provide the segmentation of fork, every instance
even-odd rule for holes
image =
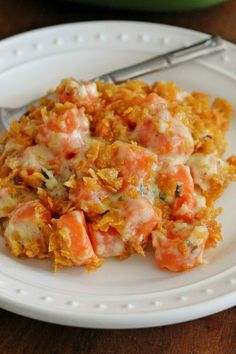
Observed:
[[[156,56],[142,62],[123,68],[113,71],[92,79],[91,81],[101,80],[102,81],[108,81],[116,84],[124,82],[124,81],[169,68],[199,57],[211,54],[224,50],[224,43],[221,37],[216,36],[212,36],[207,39],[188,46],[183,47],[179,49]],[[5,129],[9,129],[10,124],[12,120],[17,118],[25,112],[29,106],[39,103],[39,98],[20,107],[13,108],[9,107],[0,107],[0,120]]]

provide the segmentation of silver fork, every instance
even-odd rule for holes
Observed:
[[[207,39],[185,47],[163,54],[151,58],[142,62],[117,70],[108,73],[92,79],[91,81],[99,80],[112,82],[113,83],[121,83],[129,79],[131,79],[155,72],[163,70],[193,59],[218,52],[224,49],[224,42],[219,36],[212,36]],[[20,107],[13,108],[7,107],[0,107],[0,120],[5,129],[8,129],[12,120],[17,118],[25,112],[29,106],[39,103],[39,98]]]

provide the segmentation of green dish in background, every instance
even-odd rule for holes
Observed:
[[[208,7],[219,4],[225,2],[225,0],[73,0],[74,2],[78,2],[87,4],[91,4],[103,6],[116,8],[120,8],[134,10],[158,11],[178,11],[199,9]]]

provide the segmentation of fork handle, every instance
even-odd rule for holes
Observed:
[[[205,40],[198,42],[195,44],[176,50],[160,55],[156,56],[152,58],[137,64],[132,65],[124,68],[113,71],[107,74],[101,76],[97,79],[101,80],[108,81],[115,83],[120,83],[133,78],[148,74],[168,68],[190,60],[206,55],[218,52],[224,49],[224,42],[220,37],[216,36],[212,36]]]

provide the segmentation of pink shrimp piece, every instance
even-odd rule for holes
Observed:
[[[57,89],[56,93],[61,103],[70,102],[74,103],[79,106],[90,104],[95,100],[98,98],[98,93],[96,83],[80,83],[73,79],[66,79],[68,80],[63,80]]]
[[[122,232],[122,241],[128,241],[135,244],[141,245],[146,243],[148,238],[152,231],[160,221],[160,217],[146,197],[140,197],[136,199],[129,199],[121,202],[119,206],[119,212],[121,216],[124,220],[124,226]]]
[[[151,113],[156,113],[162,110],[167,108],[167,102],[165,99],[153,92],[149,94],[148,94],[146,98],[144,99],[143,106],[147,107]]]
[[[90,241],[88,234],[85,220],[84,215],[82,211],[73,211],[61,216],[58,220],[55,221],[56,238],[54,234],[50,240],[50,248],[54,251],[55,259],[55,265],[76,265],[81,266],[79,265],[95,266],[98,260],[95,254]]]
[[[106,258],[109,257],[115,257],[120,256],[125,253],[125,245],[121,238],[120,234],[113,228],[111,227],[106,231],[97,230],[94,224],[89,224],[88,227],[89,227],[89,231],[90,237],[93,247],[94,250],[97,256]]]
[[[113,162],[115,167],[119,169],[120,173],[123,178],[124,182],[123,188],[125,189],[131,185],[139,185],[143,183],[151,178],[155,172],[157,168],[157,157],[151,152],[147,149],[134,145],[126,143],[120,141],[116,141],[113,145],[116,151]]]
[[[41,145],[35,145],[26,148],[23,152],[21,157],[19,159],[19,163],[20,175],[26,184],[32,187],[37,187],[37,183],[40,184],[41,182],[39,179],[38,181],[34,178],[34,174],[38,172],[41,173],[42,169],[53,170],[58,170],[57,162],[55,161],[55,157],[51,151],[45,146]]]
[[[8,217],[9,215],[21,202],[30,200],[34,199],[34,194],[26,188],[25,187],[17,186],[9,184],[9,185],[1,187],[0,190],[0,218],[4,217]]]
[[[196,211],[198,211],[198,202],[195,194],[187,193],[186,194],[178,198],[176,198],[173,206],[173,210],[172,214],[176,220],[180,219],[181,220],[189,221],[193,220],[196,214]]]
[[[98,214],[106,212],[106,207],[104,203],[103,204],[104,199],[108,197],[109,192],[98,183],[94,183],[91,185],[87,184],[82,180],[77,182],[75,186],[70,190],[69,194],[69,198],[76,206],[76,207],[81,209],[85,212],[91,214]]]
[[[177,184],[173,206],[172,215],[177,219],[186,220],[184,221],[189,221],[193,220],[196,214],[202,206],[199,203],[201,199],[197,195],[194,191],[194,186],[193,179],[191,175],[190,170],[188,166],[176,166],[175,169],[176,169],[175,176]]]
[[[113,242],[113,236],[121,240],[125,245],[128,253],[135,253],[144,254],[143,249],[146,245],[153,229],[160,223],[161,217],[157,210],[155,210],[147,198],[143,197],[137,197],[139,198],[114,201],[114,208],[102,216],[98,221],[93,228],[102,232],[101,234],[93,235],[93,237],[98,236],[105,238],[112,233],[112,237],[111,241]],[[117,232],[113,231],[114,228]],[[119,238],[118,233],[121,237]]]
[[[219,168],[223,165],[224,167],[224,162],[214,154],[194,153],[187,162],[191,170],[193,177],[194,183],[199,186],[203,191],[207,190],[210,186],[210,182],[211,178],[219,172]]]
[[[175,272],[188,270],[198,265],[203,263],[203,255],[208,235],[208,230],[206,226],[194,226],[180,221],[175,222],[171,222],[167,225],[167,229],[162,231],[154,231],[152,234],[152,238],[157,266],[161,268],[166,268],[171,271],[175,271]]]
[[[7,226],[5,230],[4,235],[6,242],[14,256],[24,255],[31,258],[34,257],[42,257],[48,254],[48,237],[44,230],[51,221],[51,216],[49,211],[37,200],[33,200],[21,204],[13,211],[11,215]]]
[[[188,166],[180,165],[176,166],[174,166],[174,176],[176,179],[178,185],[181,186],[180,190],[181,188],[180,195],[181,195],[194,192],[194,185],[193,180],[191,175],[190,170]]]
[[[47,121],[43,125],[39,127],[39,131],[36,138],[38,143],[47,146],[56,156],[68,159],[75,157],[79,150],[85,147],[87,139],[90,134],[89,125],[89,121],[85,113],[83,108],[69,107],[71,108],[64,109],[58,112],[49,112]]]
[[[149,148],[157,154],[159,159],[163,162],[168,162],[174,164],[182,164],[186,162],[193,151],[194,145],[193,139],[189,130],[183,123],[177,120],[172,119],[169,112],[167,110],[163,110],[159,112],[156,118],[148,119],[141,125],[137,126],[134,132],[134,138],[142,145]]]
[[[36,171],[41,171],[42,168],[51,169],[55,164],[55,158],[53,154],[46,146],[40,145],[32,145],[34,146],[27,147],[24,151],[20,160],[21,165],[22,169],[26,170],[31,174]]]
[[[157,182],[160,188],[165,187],[167,186],[167,190],[168,189],[168,185],[175,186],[174,190],[170,189],[173,194],[171,197],[175,196],[180,197],[189,193],[192,194],[194,193],[194,185],[192,177],[190,171],[189,167],[184,165],[175,165],[173,166],[168,166],[168,167],[161,170],[158,174]]]
[[[166,171],[162,171],[159,175],[159,179],[163,181],[161,181],[162,186],[165,182],[175,186],[175,188],[172,192],[173,194],[168,196],[170,199],[172,206],[172,214],[175,219],[179,219],[189,221],[193,219],[195,215],[198,210],[198,201],[196,193],[194,191],[194,185],[192,177],[190,171],[190,167],[183,165],[179,165],[175,166],[170,166]]]

